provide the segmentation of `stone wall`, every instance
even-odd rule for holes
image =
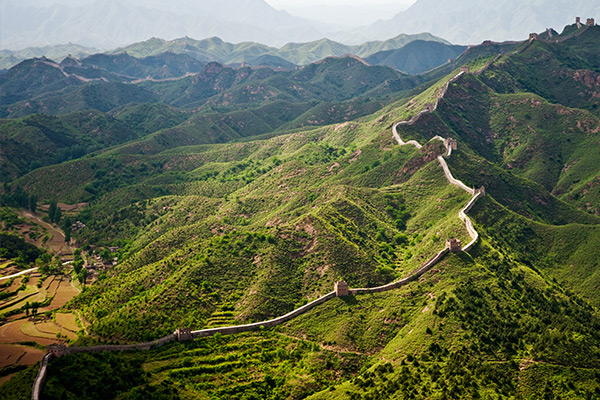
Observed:
[[[288,321],[301,314],[330,299],[336,297],[335,290],[309,303],[282,316],[269,320],[255,323],[225,327],[214,328],[192,331],[192,336],[195,338],[212,336],[218,333],[224,335],[246,332],[258,329],[262,327],[266,328],[273,327]]]
[[[191,331],[187,328],[180,328],[172,334],[150,342],[124,345],[102,345],[87,347],[70,347],[65,349],[64,354],[109,351],[117,351],[146,350],[179,340],[187,340],[191,338],[209,337],[217,334],[226,335],[246,332],[262,328],[270,328],[286,322],[324,302],[337,296],[335,290],[309,303],[282,316],[265,321],[248,324]],[[437,263],[450,251],[445,247],[409,276],[400,280],[382,286],[371,288],[362,288],[348,289],[348,293],[353,295],[384,292],[398,288],[416,280]],[[467,230],[474,240],[461,250],[466,251],[476,242],[478,235],[466,213],[470,209],[481,193],[464,185],[461,181],[454,179],[443,157],[438,157],[447,178],[450,183],[460,187],[474,196],[459,213],[459,217],[466,223]],[[441,93],[437,98],[434,105],[427,104],[426,109],[421,111],[408,121],[402,121],[392,125],[392,133],[400,145],[412,144],[419,148],[423,147],[416,141],[403,142],[397,132],[397,126],[403,124],[412,125],[425,113],[434,111],[452,83],[469,70],[462,68],[458,74],[446,82]],[[53,353],[48,352],[43,358],[33,386],[32,395],[33,400],[38,400],[46,377],[48,361],[53,357]],[[453,146],[449,144],[451,139],[445,140],[440,137],[435,137],[444,142],[449,151],[448,156]]]
[[[45,381],[47,374],[47,369],[48,363],[53,356],[51,353],[47,353],[43,357],[36,377],[34,381],[31,398],[33,400],[39,400],[41,392],[41,389]]]
[[[353,288],[349,289],[349,293],[353,295],[361,294],[374,293],[378,293],[396,289],[416,280],[442,259],[444,255],[448,253],[448,249],[444,248],[433,257],[426,262],[410,276],[406,278],[382,286],[371,288]]]

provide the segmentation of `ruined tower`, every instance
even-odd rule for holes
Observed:
[[[587,18],[586,22],[586,26],[593,26],[595,25],[595,21],[594,18]]]
[[[461,245],[461,241],[458,239],[454,238],[452,239],[448,239],[446,242],[446,248],[452,253],[460,252],[462,248]]]
[[[177,328],[175,332],[178,341],[184,341],[191,340],[193,339],[192,332],[191,328]]]
[[[446,138],[445,140],[444,138],[444,143],[445,147],[450,149],[453,150],[457,150],[457,142],[455,139],[451,138]]]
[[[54,358],[59,358],[68,354],[68,348],[63,344],[52,344],[47,347],[47,353],[48,353],[52,354]]]
[[[349,292],[349,288],[347,283],[344,281],[337,281],[339,282],[335,282],[334,287],[335,292],[337,297],[346,296],[348,296]]]

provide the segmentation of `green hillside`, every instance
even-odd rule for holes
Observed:
[[[111,247],[117,264],[102,270],[64,309],[78,313],[88,329],[74,345],[141,342],[164,336],[183,326],[199,329],[245,324],[280,316],[332,291],[334,282],[345,280],[351,288],[376,287],[408,276],[455,238],[464,245],[472,239],[458,213],[473,196],[448,182],[438,158],[443,155],[453,176],[470,188],[486,188],[468,212],[479,237],[470,251],[447,254],[421,277],[389,292],[335,297],[276,327],[174,343],[147,351],[68,355],[51,361],[43,395],[48,398],[191,399],[590,399],[600,397],[600,266],[599,117],[593,80],[598,76],[600,29],[592,27],[557,42],[538,40],[500,44],[489,42],[471,48],[455,61],[414,78],[385,67],[370,67],[354,57],[330,58],[291,72],[244,68],[234,69],[210,62],[199,75],[175,81],[145,82],[138,88],[171,105],[141,104],[119,105],[97,118],[141,136],[71,160],[33,170],[3,188],[7,191],[27,190],[41,200],[88,204],[72,216],[86,225],[72,234],[88,258]],[[0,388],[2,398],[28,398],[35,367],[21,371]],[[46,118],[53,131],[70,130],[73,140],[83,140],[77,132],[93,129],[74,114]],[[42,115],[0,124],[23,133]],[[450,151],[435,136],[456,138],[457,149]],[[424,146],[398,145],[392,127],[404,141],[415,140]],[[316,47],[332,49],[335,43],[323,41]],[[41,134],[32,130],[28,144]]]
[[[261,56],[273,56],[284,60],[293,65],[306,65],[328,57],[338,57],[350,54],[365,58],[380,51],[398,49],[413,41],[418,40],[430,41],[448,44],[445,40],[427,33],[411,35],[402,34],[388,40],[368,42],[358,45],[347,45],[327,39],[323,39],[306,43],[288,43],[279,49],[252,42],[246,42],[235,44],[225,42],[219,38],[215,37],[202,40],[197,40],[186,37],[168,41],[162,39],[154,38],[114,50],[112,54],[126,53],[134,57],[141,58],[156,55],[167,52],[178,54],[187,54],[202,62],[209,62],[214,61],[226,64],[239,64],[243,62],[255,65],[254,60]]]
[[[455,59],[466,50],[466,46],[448,45],[443,43],[428,41],[417,40],[407,44],[399,49],[381,51],[371,55],[365,59],[369,64],[376,65],[385,65],[393,67],[401,71],[411,74],[415,74],[422,73],[429,70],[449,62]]]

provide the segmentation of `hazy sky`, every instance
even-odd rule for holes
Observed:
[[[349,5],[381,5],[379,4],[391,5],[396,4],[405,7],[415,2],[417,0],[398,0],[396,1],[384,0],[312,0],[265,0],[274,7],[297,6],[322,5],[332,6]]]
[[[270,5],[277,9],[286,11],[296,16],[318,20],[325,22],[348,26],[359,26],[366,25],[381,19],[389,19],[394,15],[410,7],[417,0],[266,0]]]

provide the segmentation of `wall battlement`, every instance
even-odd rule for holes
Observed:
[[[177,337],[178,342],[179,341],[183,341],[192,340],[193,338],[192,333],[192,329],[190,328],[178,328],[174,333]]]

